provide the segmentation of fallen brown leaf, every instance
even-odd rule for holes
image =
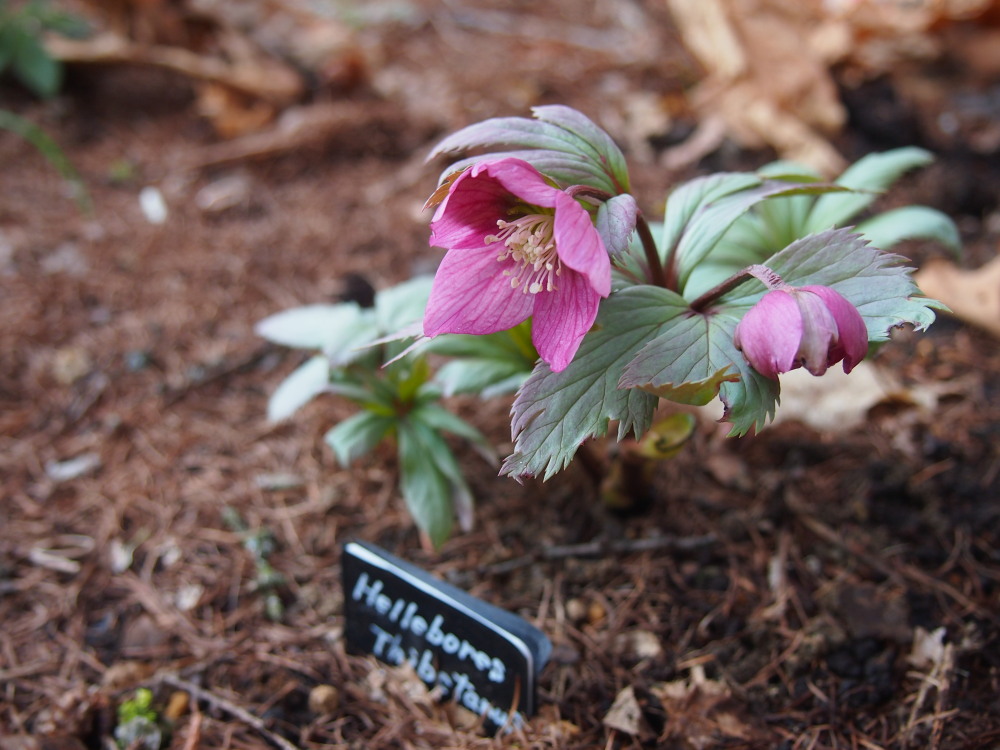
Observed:
[[[642,712],[632,686],[627,686],[618,693],[612,706],[602,721],[608,727],[630,735],[639,735],[643,730],[643,721]]]
[[[964,321],[977,326],[1000,337],[1000,255],[980,268],[973,270],[962,269],[949,261],[938,259],[931,260],[914,275],[914,279],[925,294],[948,305],[954,315]]]
[[[690,677],[654,685],[649,690],[662,704],[668,718],[660,739],[676,739],[680,741],[679,747],[701,749],[719,747],[719,736],[745,739],[751,736],[749,727],[725,707],[731,696],[731,691],[723,682],[707,678],[702,664],[691,667]]]
[[[853,77],[862,79],[890,71],[902,59],[937,57],[943,48],[941,29],[949,23],[976,18],[997,5],[996,0],[942,0],[916,3],[905,0],[801,0],[666,0],[686,46],[704,68],[706,76],[691,92],[691,104],[702,120],[721,117],[731,138],[750,149],[771,146],[784,158],[804,163],[831,177],[844,168],[846,162],[826,138],[842,129],[847,116],[829,67],[839,62],[851,65]],[[698,145],[669,155],[670,166],[679,167],[679,154],[699,155],[705,140],[703,136]]]

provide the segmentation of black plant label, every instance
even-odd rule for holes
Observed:
[[[351,651],[371,654],[392,666],[410,662],[418,677],[431,688],[439,688],[444,699],[456,702],[481,717],[486,731],[508,731],[522,726],[535,709],[537,677],[551,651],[551,644],[544,634],[522,618],[480,600],[371,544],[351,541],[344,546],[342,558],[346,642]]]

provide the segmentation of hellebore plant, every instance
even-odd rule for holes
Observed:
[[[659,399],[698,406],[719,397],[734,437],[761,429],[775,413],[780,393],[779,374],[802,366],[817,376],[839,361],[848,373],[865,357],[870,344],[887,340],[891,329],[906,324],[925,330],[942,305],[921,295],[903,258],[884,251],[904,238],[925,238],[958,249],[958,234],[949,218],[931,208],[911,206],[866,218],[854,228],[843,226],[867,209],[904,172],[927,163],[930,155],[918,149],[900,149],[863,158],[832,183],[797,165],[777,163],[754,173],[716,173],[678,185],[668,196],[661,223],[651,223],[632,196],[624,156],[607,134],[579,112],[560,105],[534,108],[534,118],[494,118],[463,129],[440,142],[430,157],[485,150],[448,166],[427,205],[435,208],[429,244],[446,250],[424,305],[413,292],[409,311],[422,306],[422,322],[380,342],[418,338],[399,357],[446,363],[425,381],[435,394],[474,393],[485,397],[516,388],[511,414],[514,449],[500,467],[504,476],[548,478],[565,467],[587,439],[603,436],[616,421],[618,439],[651,437],[674,451],[676,440],[658,437],[654,416]],[[441,496],[431,539],[440,542],[449,500]],[[430,530],[426,507],[407,499],[419,527]],[[412,462],[402,460],[408,433],[397,416],[402,474]],[[457,468],[437,462],[441,473],[454,485]],[[326,374],[335,392],[338,376],[335,364]]]

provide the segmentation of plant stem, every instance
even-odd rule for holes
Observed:
[[[580,198],[582,197],[595,199],[598,204],[606,202],[614,196],[606,191],[586,185],[575,185],[566,188],[565,192],[573,198]]]
[[[650,284],[670,289],[665,276],[663,267],[655,241],[648,223],[640,212],[637,216],[636,229],[643,248],[648,266]]]
[[[675,245],[667,249],[666,256],[666,267],[664,273],[664,287],[672,291],[680,293],[679,284],[678,257],[677,252],[677,246],[675,242]]]
[[[636,217],[636,229],[644,251],[648,267],[649,277],[648,282],[654,285],[668,288],[664,274],[663,267],[655,241],[648,223],[640,211]],[[608,201],[612,196],[606,192],[589,186],[578,185],[569,188],[565,191],[575,198],[592,198],[602,203]]]
[[[690,307],[693,312],[701,312],[713,302],[750,278],[755,278],[765,285],[769,290],[775,290],[785,285],[780,276],[770,268],[758,264],[754,264],[743,269],[714,287],[705,292],[692,302]]]

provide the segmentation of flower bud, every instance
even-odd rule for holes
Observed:
[[[743,353],[753,368],[767,377],[777,378],[778,374],[803,366],[814,375],[821,375],[832,365],[842,360],[845,373],[850,371],[867,355],[868,343],[867,328],[858,310],[841,295],[830,287],[815,284],[796,288],[785,284],[765,294],[744,316],[735,329],[734,343]]]

